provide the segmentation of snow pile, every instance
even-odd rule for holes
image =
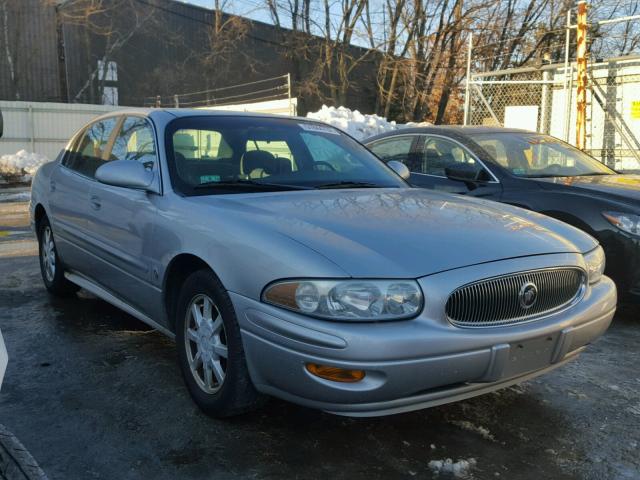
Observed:
[[[337,107],[328,107],[324,104],[321,109],[316,112],[311,112],[307,114],[307,118],[323,121],[348,133],[358,139],[364,139],[377,134],[392,130],[396,130],[398,127],[394,121],[389,122],[386,118],[381,117],[377,115],[362,114],[357,110],[353,111],[343,106]]]
[[[423,127],[432,126],[433,124],[429,122],[424,121],[422,122],[409,122],[405,124],[401,124],[398,126],[408,128]]]
[[[439,475],[442,474],[448,476],[453,476],[453,478],[461,478],[459,479],[469,478],[471,471],[476,467],[476,461],[473,457],[467,460],[463,459],[454,462],[449,458],[442,460],[431,460],[428,465],[432,472]]]
[[[32,177],[40,166],[50,161],[47,157],[36,153],[30,153],[25,150],[21,150],[14,154],[4,155],[0,157],[0,177],[16,178],[22,181],[30,181]]]
[[[334,126],[348,133],[357,139],[362,140],[374,135],[401,128],[431,126],[432,124],[428,122],[409,122],[405,124],[398,124],[394,121],[389,121],[385,118],[374,114],[363,114],[356,110],[353,111],[343,106],[337,107],[328,107],[324,104],[321,109],[316,112],[311,112],[307,114],[307,118],[319,120]]]

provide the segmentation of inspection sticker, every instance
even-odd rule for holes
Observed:
[[[640,120],[640,100],[636,100],[631,102],[631,118],[635,120]]]
[[[339,135],[340,134],[339,130],[335,129],[335,128],[328,125],[325,125],[313,123],[299,123],[298,125],[304,130],[316,132],[321,133],[326,133]]]

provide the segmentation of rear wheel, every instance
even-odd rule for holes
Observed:
[[[176,338],[180,367],[187,387],[195,403],[207,414],[216,417],[227,417],[243,413],[253,409],[259,404],[260,396],[254,387],[249,376],[239,328],[231,300],[219,280],[210,270],[200,270],[190,275],[183,285],[179,294],[176,324]]]
[[[47,290],[54,295],[68,295],[76,292],[80,288],[67,280],[64,276],[64,271],[57,252],[54,236],[48,219],[45,216],[39,223],[38,229],[39,251],[40,268],[43,281]]]

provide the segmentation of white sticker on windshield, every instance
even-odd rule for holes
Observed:
[[[313,123],[299,123],[300,127],[305,130],[314,132],[334,134],[338,135],[340,134],[339,130],[335,129],[335,128],[328,125],[325,125]]]

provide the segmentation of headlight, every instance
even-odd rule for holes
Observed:
[[[412,280],[319,280],[306,279],[279,282],[269,285],[263,293],[262,298],[264,302],[313,316],[338,320],[367,321],[404,319],[416,316],[421,311],[423,304],[423,295],[416,281]]]
[[[614,212],[603,212],[602,215],[612,224],[625,232],[630,233],[636,235],[640,235],[640,215],[626,213]]]
[[[589,283],[593,284],[599,281],[603,274],[605,267],[605,255],[603,250],[601,246],[598,246],[597,248],[583,255],[586,263],[588,275]]]

